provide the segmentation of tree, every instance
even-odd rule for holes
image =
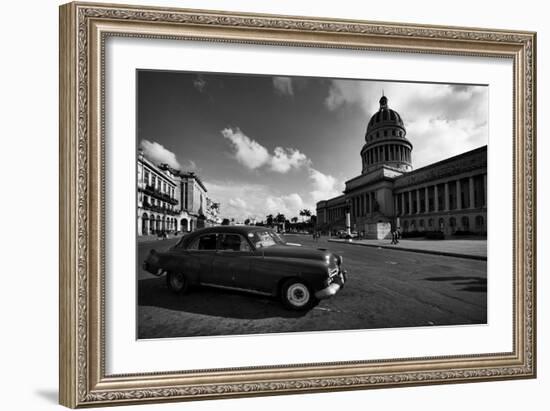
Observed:
[[[305,217],[309,217],[313,214],[312,213],[309,209],[302,209],[301,211],[300,209],[300,213],[299,211],[300,216]]]
[[[222,225],[226,226],[230,224],[230,220],[228,218],[224,218],[222,221],[221,225]]]
[[[251,221],[248,217],[247,219],[245,219],[244,223],[245,225],[249,225]]]
[[[266,216],[266,225],[270,227],[274,226],[273,225],[273,216],[274,215],[270,214]]]
[[[290,220],[295,224],[296,224],[298,220],[298,217],[294,217]]]

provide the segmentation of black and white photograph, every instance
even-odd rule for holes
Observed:
[[[452,84],[350,79],[150,70],[138,70],[136,74],[136,178],[137,192],[136,213],[137,339],[143,339],[448,326],[487,324],[487,163],[489,86],[482,84]]]

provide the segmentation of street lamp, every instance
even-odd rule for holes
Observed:
[[[351,202],[349,198],[347,199],[346,200],[346,234],[349,236],[351,236],[351,225],[350,206]]]

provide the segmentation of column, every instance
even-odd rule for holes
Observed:
[[[413,211],[412,204],[412,191],[409,191],[408,194],[408,198],[409,196],[408,200],[409,210],[408,209],[409,213],[407,214],[412,214],[412,209]]]
[[[474,184],[474,179],[473,177],[469,177],[469,208],[473,209],[474,207],[475,209],[475,200],[474,195],[475,197]]]
[[[367,193],[363,193],[364,209],[363,208],[364,212],[363,215],[366,216],[367,214],[368,201],[367,197]]]
[[[449,205],[449,187],[448,182],[445,182],[444,185],[444,202],[445,206],[444,211],[449,211],[450,206]]]
[[[429,212],[429,190],[427,185],[425,188],[425,208],[424,212],[427,213]]]
[[[401,215],[405,215],[405,194],[403,191],[401,194]]]
[[[417,204],[416,208],[416,212],[417,214],[420,213],[420,189],[417,189],[416,192],[416,204]]]
[[[487,174],[484,174],[483,177],[483,207],[487,207]]]
[[[438,184],[434,185],[434,211],[437,212],[439,211],[438,191],[438,186],[436,185]]]
[[[397,216],[398,214],[398,195],[395,195],[394,198],[394,215]]]
[[[457,205],[456,209],[459,210],[462,208],[461,205],[462,201],[461,194],[461,184],[459,179],[457,180],[456,181],[456,191],[457,201]]]

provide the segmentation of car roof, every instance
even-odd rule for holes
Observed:
[[[261,231],[272,230],[271,228],[262,226],[240,226],[218,225],[216,226],[208,227],[196,230],[188,234],[183,236],[179,243],[183,243],[184,246],[187,246],[187,244],[198,236],[205,234],[221,232],[226,233],[237,233],[242,235],[246,237],[249,233]]]
[[[228,233],[238,233],[246,235],[251,232],[270,230],[272,229],[268,227],[258,226],[233,226],[217,225],[219,226],[214,226],[200,229],[196,230],[192,233],[193,235],[204,234],[215,232],[219,232],[222,231]]]

